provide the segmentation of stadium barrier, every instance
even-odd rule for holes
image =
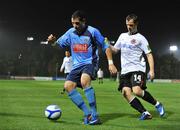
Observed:
[[[173,81],[169,79],[154,79],[153,82],[162,83],[171,83]]]
[[[48,81],[57,80],[65,80],[65,78],[57,77],[46,77],[34,76],[28,77],[30,76],[10,76],[10,79],[17,80],[39,80],[37,81],[42,80]]]
[[[180,80],[178,79],[154,79],[153,82],[158,83],[180,83]],[[149,82],[150,82],[150,81],[149,80]]]
[[[20,80],[39,80],[37,81],[42,80],[48,81],[57,80],[65,80],[65,78],[63,77],[48,77],[34,76],[29,77],[27,76],[11,76],[9,77],[5,76],[1,76],[0,79],[5,79]],[[158,83],[180,83],[180,79],[154,79],[153,82]],[[116,79],[115,81],[118,82],[120,81]],[[150,81],[148,80],[148,82],[152,82]],[[107,79],[109,79],[108,77]]]
[[[180,80],[176,79],[177,80],[172,80],[172,83],[180,83]]]
[[[47,80],[45,81],[49,80],[53,80],[53,78],[51,77],[33,77],[35,81],[36,80]]]
[[[10,79],[19,80],[34,80],[34,78],[33,77],[23,76],[10,76]]]

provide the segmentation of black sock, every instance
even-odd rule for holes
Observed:
[[[145,112],[146,110],[139,100],[139,99],[135,97],[130,103],[131,106],[135,109],[141,113]]]
[[[156,101],[150,93],[146,91],[144,91],[144,96],[141,98],[153,105],[155,105],[157,101]]]

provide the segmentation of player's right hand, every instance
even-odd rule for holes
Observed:
[[[149,75],[151,80],[153,80],[155,76],[155,75],[154,71],[149,71]]]
[[[56,41],[56,37],[52,34],[51,33],[48,37],[47,42],[48,40],[48,43],[52,44]]]
[[[114,64],[110,64],[109,66],[109,70],[112,75],[115,75],[117,73],[117,69]]]

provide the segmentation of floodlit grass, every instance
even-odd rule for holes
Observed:
[[[164,104],[167,113],[165,118],[160,118],[153,106],[141,100],[144,105],[150,112],[153,116],[153,120],[139,121],[138,118],[140,114],[129,106],[129,105],[122,96],[117,90],[117,83],[108,79],[104,81],[104,84],[98,84],[97,80],[92,83],[95,89],[96,93],[97,105],[100,118],[103,124],[98,126],[87,126],[80,124],[82,123],[83,113],[71,102],[66,94],[62,95],[60,93],[62,90],[64,81],[26,81],[20,80],[0,80],[0,130],[86,130],[151,130],[180,130],[180,99],[179,101],[180,93],[180,84],[164,83],[148,83],[148,89],[151,94]],[[60,119],[54,122],[47,119],[44,115],[44,109],[50,104],[55,104],[59,105],[62,110],[62,115]],[[78,91],[82,94],[85,101],[87,103],[82,90],[78,88]]]

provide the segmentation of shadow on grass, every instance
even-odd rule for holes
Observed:
[[[138,119],[140,116],[140,115],[138,112],[134,114],[128,113],[112,113],[100,114],[100,118],[102,122],[108,122],[106,121],[111,120],[119,118],[126,117]],[[167,119],[168,117],[173,115],[175,113],[171,111],[166,111],[166,112],[163,118],[161,119]],[[149,112],[153,115],[152,116],[156,118],[160,118],[158,113],[156,112],[158,111],[151,111]]]
[[[42,118],[42,116],[38,116],[37,114],[37,116],[31,115],[27,115],[19,113],[2,113],[1,111],[0,116],[11,117],[25,117],[38,118]]]
[[[134,117],[137,115],[126,113],[108,113],[104,114],[100,114],[100,118],[102,122],[108,122],[106,121],[111,120],[123,117],[128,116]]]
[[[165,114],[162,118],[162,119],[166,119],[171,116],[174,115],[174,112],[170,111],[166,111],[165,109]],[[156,118],[160,117],[158,112],[156,111],[150,111],[151,115]]]
[[[123,119],[128,120],[127,118],[135,120],[139,120],[138,119],[140,115],[138,112],[132,113],[134,114],[130,113],[119,113],[115,112],[117,113],[106,113],[98,115],[100,116],[100,119],[102,123],[101,125],[104,125],[104,123],[110,121],[110,120],[114,120],[120,118],[125,118]],[[83,120],[81,120],[77,122],[76,122],[72,120],[60,119],[61,120],[53,121],[51,122],[58,123],[62,123],[68,125],[73,125],[77,126],[78,125],[82,125]],[[166,113],[165,117],[161,118],[160,118],[158,113],[156,112],[158,111],[150,111],[150,112],[153,116],[154,118],[166,120],[168,116],[170,116],[174,114],[174,113],[170,111],[166,111]],[[120,126],[123,130],[123,128],[127,128],[131,129],[132,128],[131,124],[130,126],[119,124],[114,124],[112,125],[119,128]],[[162,128],[160,127],[162,126],[157,127],[160,128],[162,129],[159,130],[162,130],[163,126],[162,127]],[[145,127],[146,130],[146,126],[143,126],[142,125],[142,128]],[[136,127],[138,128],[140,127],[141,129],[141,127],[139,126]],[[151,126],[154,127],[156,128],[156,126]],[[108,126],[107,123],[106,125]]]
[[[83,121],[76,122],[76,121],[65,119],[59,119],[54,121],[52,120],[49,121],[53,123],[59,123],[57,124],[61,123],[59,124],[70,125],[75,125],[75,126],[79,125],[83,125]]]

